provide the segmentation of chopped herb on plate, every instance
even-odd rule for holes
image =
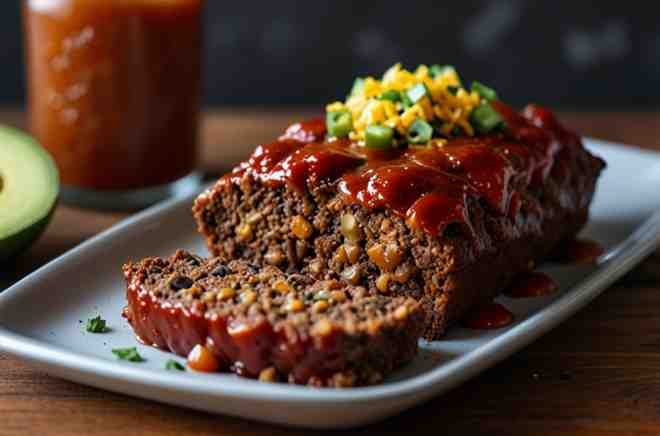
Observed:
[[[106,320],[102,319],[100,315],[99,316],[87,320],[86,331],[92,333],[103,333],[107,331]]]
[[[112,349],[112,353],[120,360],[126,360],[132,362],[143,362],[144,360],[140,355],[135,346],[130,348],[124,348]]]
[[[169,359],[166,363],[165,368],[168,370],[172,370],[185,371],[185,367],[181,364],[173,359]]]

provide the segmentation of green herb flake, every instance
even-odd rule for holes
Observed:
[[[143,362],[144,360],[140,355],[135,346],[130,348],[125,348],[111,349],[112,352],[118,359],[133,362]]]
[[[166,363],[165,368],[168,370],[170,370],[185,371],[185,367],[181,364],[173,359],[169,359]]]
[[[102,319],[100,315],[99,316],[87,320],[86,331],[92,333],[103,333],[107,331],[106,320]]]

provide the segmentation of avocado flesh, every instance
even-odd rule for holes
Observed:
[[[55,206],[59,190],[59,181],[57,169],[50,155],[31,137],[17,130],[8,127],[0,126],[0,261],[10,258],[28,246],[38,237],[45,227]]]

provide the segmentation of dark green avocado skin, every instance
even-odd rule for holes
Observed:
[[[0,240],[0,264],[13,258],[26,249],[41,235],[49,223],[58,202],[55,201],[49,213],[43,218],[22,231]]]

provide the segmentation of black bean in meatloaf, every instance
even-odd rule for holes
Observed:
[[[416,300],[404,298],[390,298],[368,292],[364,287],[346,285],[334,280],[319,281],[299,274],[287,274],[272,266],[261,267],[242,261],[223,262],[219,259],[205,259],[181,250],[169,258],[150,258],[124,266],[128,303],[124,314],[142,342],[185,356],[198,344],[206,345],[223,363],[224,368],[245,376],[256,377],[267,374],[268,378],[300,384],[342,387],[378,383],[385,375],[414,358],[424,327],[424,312]]]

